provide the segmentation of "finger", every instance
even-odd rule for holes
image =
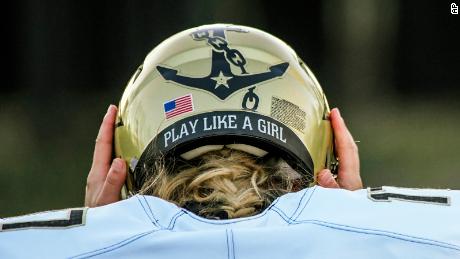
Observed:
[[[339,184],[337,183],[329,169],[324,169],[318,173],[317,180],[318,184],[323,187],[328,188],[340,188]]]
[[[334,131],[335,143],[337,154],[337,156],[344,160],[343,158],[349,158],[344,161],[345,163],[350,162],[356,162],[350,158],[358,158],[359,162],[358,152],[358,148],[350,132],[345,124],[345,122],[340,114],[339,109],[335,108],[331,112],[331,118],[332,128]]]
[[[339,168],[337,180],[341,188],[351,190],[355,190],[359,189],[363,187],[362,182],[360,175],[360,169],[358,149],[354,140],[351,134],[347,128],[343,119],[340,114],[339,110],[336,108],[331,111],[331,120],[335,138],[335,147],[336,153],[340,160],[339,163]]]
[[[351,173],[356,175],[357,173],[359,176],[359,160],[358,149],[354,140],[351,134],[346,126],[344,121],[340,114],[339,110],[335,107],[331,112],[331,120],[332,126],[334,133],[335,143],[335,147],[336,153],[340,160],[339,170],[340,170],[345,172],[347,174]],[[340,171],[339,172],[340,177]]]
[[[92,194],[91,196],[91,192],[88,183],[86,186],[85,196],[85,200],[84,205],[87,207],[94,207],[95,205],[95,198]]]
[[[112,158],[112,152],[113,136],[117,107],[114,105],[110,105],[104,118],[101,124],[96,141],[93,158],[92,168],[88,177],[95,181],[99,182],[104,181],[105,178],[109,169]]]
[[[126,178],[127,173],[126,172],[126,166],[125,161],[119,158],[115,158],[113,162],[108,173],[105,181],[96,203],[96,206],[100,206],[112,203],[120,200],[120,194],[121,190]]]

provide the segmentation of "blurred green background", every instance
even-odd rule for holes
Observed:
[[[340,0],[306,2],[304,7],[285,1],[97,1],[88,2],[76,1],[29,1],[10,2],[4,11],[3,58],[4,72],[0,103],[0,218],[42,210],[83,206],[86,177],[91,163],[94,142],[100,122],[110,103],[117,104],[127,81],[148,52],[164,39],[186,28],[209,23],[223,22],[253,26],[267,31],[279,37],[292,46],[316,74],[328,97],[332,107],[339,107],[359,145],[364,186],[388,185],[460,189],[460,163],[456,152],[460,144],[460,83],[460,15],[450,15],[450,1]]]

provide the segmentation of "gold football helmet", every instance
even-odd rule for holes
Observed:
[[[223,24],[215,24],[185,30],[165,40],[150,52],[128,83],[120,102],[115,133],[115,154],[126,161],[130,167],[126,187],[129,194],[137,193],[148,175],[147,170],[142,170],[148,161],[156,157],[174,157],[189,160],[207,152],[225,147],[244,151],[260,157],[270,153],[281,157],[294,169],[312,181],[316,173],[334,163],[332,131],[328,117],[330,110],[324,93],[311,71],[289,46],[279,39],[263,31],[249,27]]]

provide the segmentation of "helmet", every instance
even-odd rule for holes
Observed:
[[[328,117],[330,110],[324,94],[319,84],[307,66],[286,43],[268,33],[249,27],[224,24],[213,24],[185,30],[165,40],[150,52],[129,81],[119,104],[115,133],[115,154],[130,165],[126,187],[131,195],[140,189],[148,174],[143,168],[149,158],[157,156],[166,157],[179,157],[188,160],[210,151],[225,147],[240,150],[261,157],[269,153],[283,158],[293,169],[313,180],[314,173],[334,163],[332,133]]]

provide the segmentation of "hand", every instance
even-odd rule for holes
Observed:
[[[358,148],[351,134],[348,130],[342,117],[338,109],[334,108],[331,112],[330,117],[334,134],[335,146],[335,150],[336,154],[339,159],[338,175],[336,179],[334,179],[330,169],[324,169],[318,173],[317,179],[318,185],[328,188],[341,188],[349,190],[355,190],[363,188],[362,181],[360,175],[360,165],[359,161]]]
[[[89,173],[87,179],[85,201],[85,206],[92,207],[100,206],[112,203],[120,200],[120,192],[125,181],[127,173],[126,170],[127,168],[125,162],[120,158],[112,159],[113,138],[117,107],[113,105],[110,105],[100,127],[95,146],[92,165]]]

